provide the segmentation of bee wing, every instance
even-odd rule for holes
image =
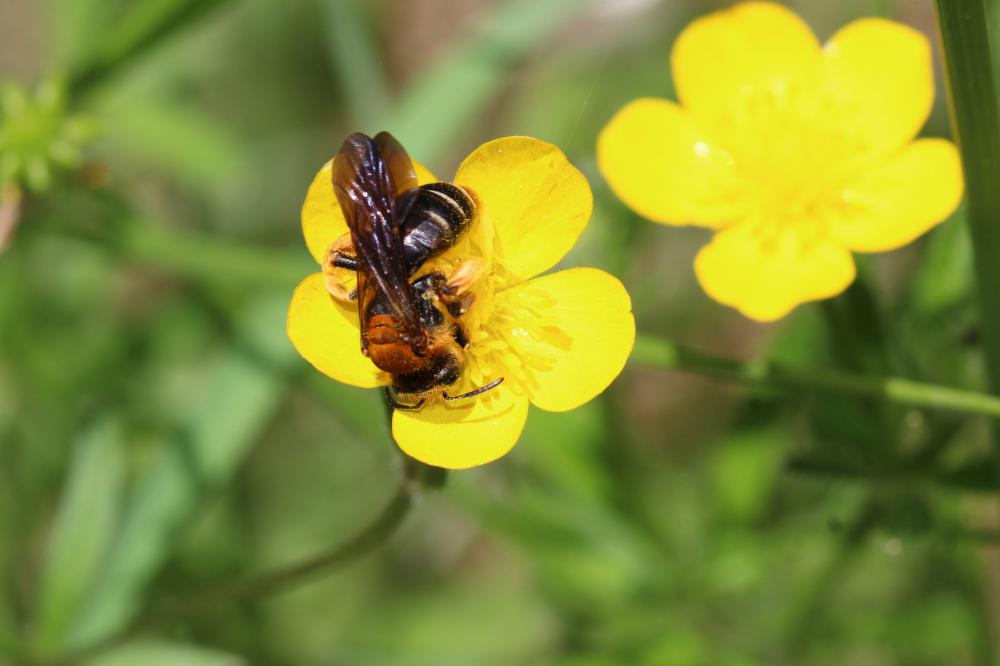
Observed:
[[[377,134],[373,140],[383,161],[387,165],[393,184],[393,197],[398,197],[405,192],[419,186],[415,170],[409,155],[401,144],[388,132],[383,131]]]
[[[351,233],[355,253],[358,263],[358,292],[359,316],[363,339],[370,306],[378,295],[382,295],[395,321],[413,341],[422,341],[424,337],[405,269],[400,231],[395,208],[395,188],[390,167],[382,157],[375,142],[363,134],[353,133],[344,141],[333,162],[333,186]]]
[[[383,131],[376,135],[373,139],[383,160],[387,166],[393,182],[397,220],[402,225],[418,193],[418,182],[415,170],[408,154],[401,144],[389,132]]]

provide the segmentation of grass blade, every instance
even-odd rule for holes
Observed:
[[[967,217],[971,236],[977,297],[988,382],[992,392],[1000,392],[1000,303],[995,299],[1000,290],[1000,202],[1000,113],[997,106],[997,89],[989,40],[986,8],[984,0],[935,0],[937,10],[949,90],[954,131],[960,146],[967,193]],[[1000,433],[995,431],[996,461],[994,467],[995,479],[1000,483]]]
[[[56,655],[66,639],[67,631],[83,606],[83,602],[92,592],[115,532],[120,511],[125,469],[122,433],[112,421],[102,421],[84,435],[77,444],[45,557],[40,583],[40,593],[36,625],[35,647],[40,655]]]

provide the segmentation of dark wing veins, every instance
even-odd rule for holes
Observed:
[[[392,175],[375,142],[364,134],[354,133],[347,138],[336,155],[333,167],[333,186],[351,233],[358,264],[358,301],[363,346],[366,322],[371,306],[380,296],[405,339],[419,352],[426,347],[426,337],[416,312],[414,297],[407,279],[395,202],[396,187]]]

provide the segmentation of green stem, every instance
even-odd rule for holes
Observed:
[[[954,132],[960,146],[967,193],[967,216],[972,240],[975,280],[988,385],[992,393],[1000,392],[1000,303],[996,300],[1000,290],[1000,189],[1000,116],[997,106],[997,90],[989,41],[987,13],[984,0],[935,0],[944,54]],[[994,428],[994,444],[996,451],[996,474],[1000,481],[1000,435]]]
[[[834,371],[793,369],[765,361],[743,362],[717,358],[688,349],[666,340],[641,335],[636,342],[632,357],[633,362],[660,368],[703,374],[759,388],[782,391],[807,390],[847,395],[860,398],[876,398],[907,406],[951,411],[959,413],[1000,417],[1000,397],[900,378],[871,376]]]
[[[837,297],[820,302],[826,325],[828,344],[835,369],[869,376],[882,377],[891,375],[894,369],[889,353],[889,337],[876,296],[870,285],[867,263],[859,256],[857,277],[845,291]],[[898,446],[898,415],[891,402],[854,400],[840,407],[847,422],[866,423],[868,427],[860,429],[847,439],[864,450],[866,457],[890,460]]]
[[[319,575],[327,574],[355,561],[380,547],[393,535],[409,513],[420,468],[407,462],[405,478],[394,496],[375,520],[347,541],[330,550],[252,578],[200,592],[188,598],[164,605],[139,616],[120,632],[97,644],[70,655],[58,663],[66,665],[75,664],[120,645],[140,634],[166,626],[178,620],[212,611],[232,603],[261,598],[297,586]]]

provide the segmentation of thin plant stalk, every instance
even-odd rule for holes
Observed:
[[[967,217],[972,240],[974,269],[983,351],[989,389],[996,394],[1000,391],[1000,258],[1000,117],[997,102],[997,90],[988,30],[989,23],[984,0],[935,0],[945,64],[954,134],[960,147],[967,191]],[[1000,482],[1000,434],[994,427],[995,469],[996,477]]]
[[[896,404],[919,408],[939,409],[959,413],[1000,417],[1000,397],[895,377],[871,376],[837,371],[796,369],[762,360],[744,362],[718,358],[685,348],[667,340],[641,335],[637,340],[632,357],[633,362],[648,366],[701,374],[761,389],[788,392],[802,390],[851,396],[859,398],[879,398]]]

